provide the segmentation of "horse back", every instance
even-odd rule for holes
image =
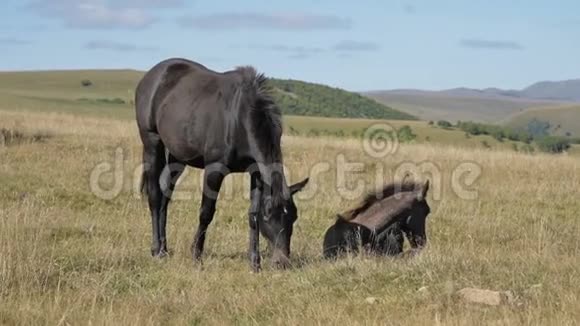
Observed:
[[[206,67],[198,63],[189,60],[178,58],[171,58],[163,61],[157,64],[146,73],[137,85],[135,96],[137,122],[141,130],[156,132],[157,130],[156,119],[157,111],[160,105],[180,81],[183,77],[196,71],[210,71]]]
[[[234,71],[222,73],[215,72],[197,63],[182,59],[169,59],[156,65],[143,78],[137,88],[137,120],[142,137],[146,137],[149,132],[159,136],[168,151],[178,159],[184,162],[196,162],[194,166],[203,168],[202,162],[220,161],[227,164],[229,160],[237,160],[239,155],[245,156],[249,150],[245,140],[244,128],[239,128],[240,106],[242,76]]]

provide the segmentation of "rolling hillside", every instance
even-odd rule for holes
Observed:
[[[444,120],[455,121],[460,120],[464,121],[468,120],[489,123],[496,123],[506,119],[511,116],[532,108],[551,107],[580,102],[580,79],[575,80],[555,81],[544,81],[533,84],[521,90],[509,90],[497,88],[476,89],[466,88],[457,88],[439,91],[403,90],[370,91],[363,94],[384,104],[417,116],[425,120]]]
[[[546,101],[520,99],[500,98],[484,96],[464,95],[452,95],[443,93],[414,91],[377,91],[364,93],[364,95],[389,106],[416,116],[424,120],[446,120],[454,122],[458,120],[467,121],[471,120],[474,121],[490,123],[496,123],[512,115],[533,107],[546,106]]]
[[[416,136],[413,142],[449,144],[472,148],[489,146],[493,148],[510,148],[511,142],[501,143],[489,136],[466,137],[463,132],[456,130],[447,130],[429,125],[426,121],[413,120],[412,116],[403,115],[382,106],[362,96],[337,89],[298,81],[280,80],[272,80],[275,95],[285,111],[284,124],[286,133],[307,136],[325,135],[334,136],[343,135],[360,137],[369,126],[378,122],[373,116],[377,116],[383,119],[389,118],[388,123],[398,129],[408,124]],[[50,113],[59,112],[77,115],[132,120],[135,114],[131,102],[135,85],[142,76],[142,72],[130,70],[87,70],[83,71],[61,71],[0,73],[0,111],[29,111]],[[343,118],[316,116],[305,116],[310,114],[342,116],[345,112],[347,116],[367,115],[371,118]],[[81,80],[90,80],[92,85],[88,87],[81,86]],[[350,109],[355,106],[360,109],[354,111]]]
[[[142,76],[143,72],[131,70],[84,70],[80,71],[4,72],[0,72],[0,96],[3,108],[14,109],[25,109],[29,107],[36,107],[42,110],[51,111],[58,110],[71,113],[83,111],[95,112],[95,114],[133,117],[132,101],[136,84]],[[330,117],[336,117],[413,120],[414,116],[393,109],[358,94],[326,86],[298,81],[270,79],[274,90],[273,94],[284,114]],[[81,86],[81,81],[90,81],[90,85]]]
[[[519,114],[514,115],[505,121],[505,124],[514,128],[525,129],[531,121],[536,120],[544,122],[548,122],[550,126],[548,131],[553,135],[562,136],[580,137],[580,105],[570,105],[572,106],[551,107],[528,110]]]

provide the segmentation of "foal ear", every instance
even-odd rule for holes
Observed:
[[[290,189],[291,195],[293,195],[304,188],[307,183],[308,183],[309,179],[310,178],[306,178],[306,179],[291,186],[290,185]]]
[[[429,180],[427,180],[422,187],[417,197],[418,201],[421,201],[425,199],[428,191],[429,189],[430,184]]]

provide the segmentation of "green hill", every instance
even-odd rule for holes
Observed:
[[[135,114],[132,105],[135,86],[142,76],[143,72],[131,70],[73,70],[63,71],[0,72],[0,109],[31,109],[43,111],[58,111],[72,113],[88,113],[132,118]],[[322,85],[290,80],[270,79],[275,98],[285,115],[300,115],[326,117],[414,120],[414,116],[398,111],[355,93]]]
[[[277,101],[285,114],[324,117],[381,119],[402,120],[416,120],[417,118],[412,115],[396,110],[356,93],[349,92],[341,89],[328,87],[324,85],[309,83],[301,81],[291,80],[271,79],[270,81],[275,90],[275,96]]]

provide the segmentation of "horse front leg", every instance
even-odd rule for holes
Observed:
[[[192,256],[195,261],[199,261],[203,253],[206,234],[208,226],[212,221],[214,216],[217,198],[218,197],[222,182],[226,175],[221,169],[206,167],[204,174],[204,180],[202,198],[199,217],[199,223],[192,245]]]
[[[253,272],[258,273],[261,269],[261,259],[259,249],[259,215],[260,211],[261,189],[261,181],[259,173],[256,172],[251,175],[250,201],[251,201],[249,212],[249,253],[248,251],[251,267]]]

